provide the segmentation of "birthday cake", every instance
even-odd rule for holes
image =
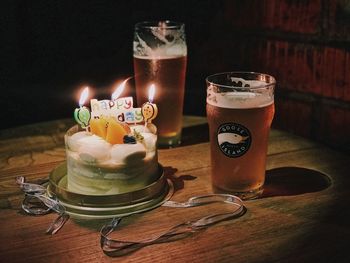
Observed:
[[[157,141],[156,128],[150,121],[157,115],[156,105],[148,102],[140,108],[133,108],[133,97],[127,97],[108,101],[91,100],[91,113],[85,106],[75,110],[75,118],[81,127],[77,125],[68,130],[65,136],[67,164],[67,189],[72,192],[88,195],[111,195],[135,191],[141,189],[159,179],[159,171],[156,145]]]

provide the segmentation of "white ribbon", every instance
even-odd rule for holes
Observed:
[[[100,242],[101,247],[105,254],[115,257],[125,255],[146,246],[154,244],[174,241],[186,237],[195,232],[197,232],[210,226],[220,222],[237,218],[243,215],[246,210],[241,199],[235,196],[227,194],[213,194],[209,195],[191,197],[187,202],[166,201],[162,206],[174,208],[187,208],[205,205],[215,203],[224,203],[232,205],[234,208],[232,211],[227,213],[213,214],[191,221],[189,221],[176,225],[156,236],[151,238],[139,241],[133,241],[115,240],[108,237],[112,232],[116,230],[122,219],[123,218],[115,218],[110,222],[102,227],[100,234],[101,235]]]

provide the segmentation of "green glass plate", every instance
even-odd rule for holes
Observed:
[[[112,195],[86,195],[69,191],[67,188],[67,168],[66,161],[57,167],[50,173],[48,189],[49,195],[57,198],[66,209],[68,214],[74,218],[81,219],[102,219],[127,216],[133,214],[144,212],[155,208],[161,205],[166,201],[170,199],[173,194],[174,190],[172,182],[164,176],[163,168],[159,163],[158,168],[158,172],[159,176],[157,180],[151,184],[141,189],[131,192]]]

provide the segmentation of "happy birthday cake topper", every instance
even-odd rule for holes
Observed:
[[[157,105],[153,102],[155,91],[155,85],[151,84],[149,88],[149,101],[143,104],[141,108],[134,108],[134,104],[133,97],[123,97],[119,98],[123,91],[126,83],[130,78],[128,78],[121,83],[115,90],[112,95],[110,100],[103,100],[91,99],[90,102],[91,112],[84,104],[88,97],[89,92],[87,86],[81,94],[79,102],[79,108],[75,109],[74,117],[78,124],[80,124],[82,128],[88,129],[91,119],[96,119],[112,117],[116,119],[117,121],[129,124],[135,124],[143,122],[150,123],[157,116],[158,112]]]

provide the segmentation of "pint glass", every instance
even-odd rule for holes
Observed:
[[[263,192],[263,188],[265,177],[266,161],[268,138],[270,127],[274,114],[274,95],[275,81],[274,77],[265,74],[249,72],[228,72],[212,75],[206,78],[207,88],[207,104],[206,108],[210,135],[210,139],[212,178],[213,192],[229,193],[237,195],[244,199],[252,199],[257,197]]]
[[[157,118],[154,121],[158,129],[158,144],[162,146],[175,146],[180,143],[181,137],[182,117],[184,94],[187,57],[187,48],[185,38],[184,24],[170,21],[162,21],[160,22],[142,22],[135,25],[134,40],[133,45],[134,67],[137,101],[139,106],[144,102],[148,100],[148,89],[151,84],[154,84],[156,88],[154,100],[159,109]]]

